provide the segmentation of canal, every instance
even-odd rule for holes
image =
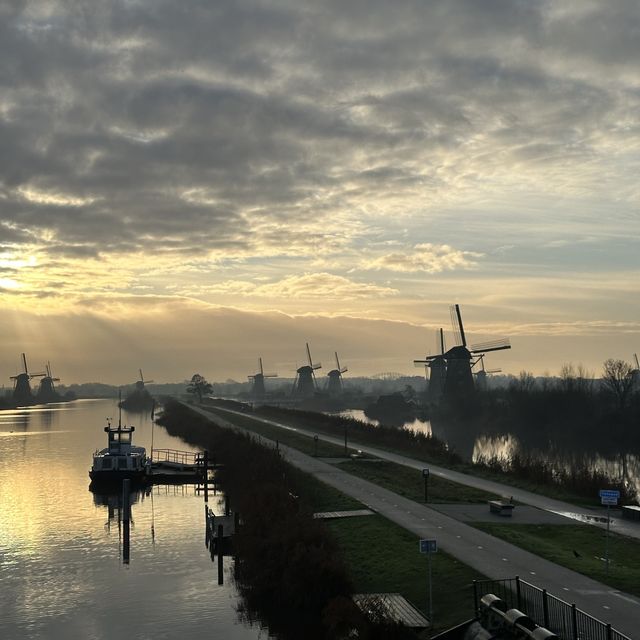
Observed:
[[[54,640],[131,638],[160,640],[178,638],[183,640],[213,636],[236,640],[270,637],[256,622],[253,627],[240,618],[238,596],[232,582],[230,560],[225,558],[225,585],[218,586],[217,569],[204,545],[204,502],[190,486],[161,487],[136,494],[131,510],[132,519],[130,561],[127,565],[122,558],[122,533],[118,522],[117,497],[92,494],[88,489],[92,452],[106,446],[105,418],[117,418],[118,410],[115,400],[80,400],[70,403],[0,412],[0,638]],[[135,425],[134,443],[150,449],[153,430],[154,448],[192,449],[153,424],[148,415],[123,413],[123,422]],[[209,506],[220,513],[219,496],[210,500]]]

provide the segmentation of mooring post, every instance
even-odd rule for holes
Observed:
[[[122,498],[123,510],[122,514],[123,522],[123,560],[124,564],[129,564],[130,558],[130,479],[125,479],[122,484],[123,492]]]
[[[218,550],[217,548],[218,556],[218,584],[221,585],[223,584],[223,525],[218,525],[218,531],[217,535],[218,539]]]
[[[204,454],[204,468],[202,471],[202,479],[204,483],[204,501],[206,505],[208,502],[208,480],[209,458],[209,451],[205,449]]]

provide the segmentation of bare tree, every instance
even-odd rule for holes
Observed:
[[[197,395],[200,403],[202,402],[202,398],[204,394],[208,394],[212,393],[213,389],[212,385],[200,374],[194,374],[191,379],[189,384],[187,388],[187,392],[194,395]]]
[[[517,378],[513,379],[510,384],[510,388],[514,391],[522,393],[529,393],[534,390],[536,383],[535,379],[532,373],[523,369],[519,374]]]
[[[625,409],[632,391],[634,383],[632,372],[634,368],[625,361],[617,359],[607,359],[603,364],[602,384],[604,392],[612,397],[620,410]]]

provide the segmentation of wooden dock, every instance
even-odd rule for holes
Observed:
[[[216,481],[210,472],[219,468],[214,459],[206,452],[190,452],[171,449],[153,449],[151,453],[151,468],[150,479],[152,484],[177,484],[186,483],[202,485],[202,490]]]

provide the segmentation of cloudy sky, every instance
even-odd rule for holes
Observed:
[[[596,371],[607,356],[629,359],[640,349],[640,17],[637,1],[377,0],[168,1],[158,0],[49,1],[3,0],[0,11],[0,376],[12,375],[24,350],[36,369],[49,358],[64,380],[128,381],[141,365],[157,380],[180,380],[197,370],[215,380],[250,374],[259,355],[283,376],[304,358],[304,342],[309,339],[316,358],[328,361],[336,348],[353,373],[414,372],[411,360],[435,349],[434,329],[449,326],[449,303],[459,303],[472,340],[510,336],[514,349],[492,355],[491,365],[509,371],[557,372],[564,362],[581,362]]]

